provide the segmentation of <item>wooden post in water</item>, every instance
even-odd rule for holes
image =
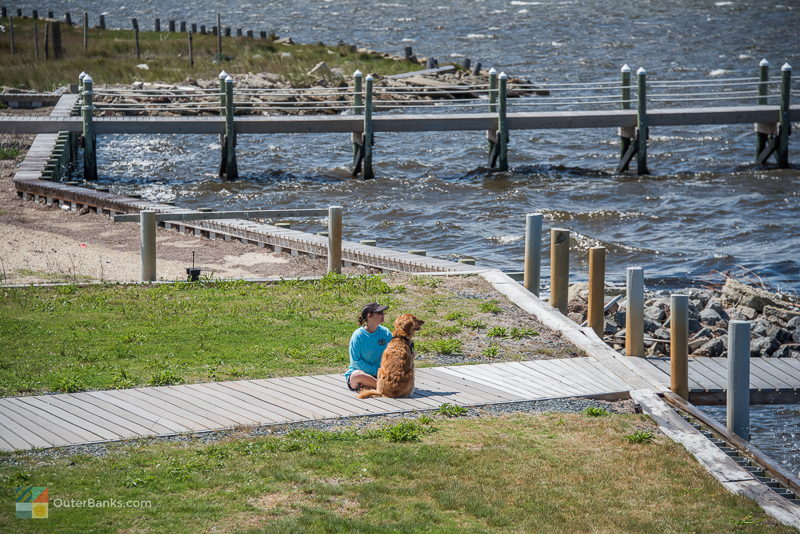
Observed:
[[[63,50],[61,37],[60,22],[58,21],[53,21],[51,24],[52,36],[53,52],[53,56],[55,59],[59,59],[63,57]]]
[[[688,295],[672,295],[670,307],[670,364],[671,390],[685,400],[689,400],[688,363]]]
[[[99,28],[103,30],[105,30],[106,29],[105,16],[104,14],[100,14],[99,17]]]
[[[161,31],[161,27],[160,18],[155,18],[154,25],[154,31],[159,32]]]
[[[157,225],[156,212],[152,211],[144,210],[140,212],[141,263],[140,276],[142,282],[156,281],[156,229]]]
[[[490,68],[489,73],[489,113],[497,113],[497,108],[496,104],[498,99],[497,90],[498,86],[497,73],[496,69]],[[487,135],[489,154],[489,167],[492,167],[492,161],[494,157],[497,134],[497,130],[488,130],[486,134]]]
[[[171,32],[175,32],[176,28],[176,21],[174,20],[169,20],[168,23],[168,31]]]
[[[364,179],[370,179],[374,178],[372,163],[373,163],[373,146],[374,138],[372,118],[373,106],[373,77],[371,74],[366,76],[365,82],[364,101],[364,126],[363,149],[364,153],[363,170],[363,175]]]
[[[138,26],[134,29],[135,51],[137,59],[138,60],[140,60],[141,56],[140,42],[139,35],[139,30]]]
[[[543,215],[539,213],[534,213],[526,215],[526,225],[524,263],[523,285],[526,289],[538,297],[539,293],[541,270],[541,246]]]
[[[569,282],[569,257],[570,231],[566,229],[551,228],[551,241],[550,268],[551,288],[550,305],[557,309],[563,314],[567,314]]]
[[[498,156],[497,169],[500,171],[508,171],[508,148],[509,132],[507,120],[507,82],[508,76],[503,72],[498,77],[499,84],[498,93],[498,126],[497,145]]]
[[[71,13],[67,12],[65,14],[65,23],[70,26],[73,25],[71,17]]]
[[[218,56],[222,56],[222,41],[221,18],[219,13],[217,13],[217,29],[216,33],[217,39],[217,50]]]
[[[33,31],[34,51],[34,55],[36,60],[38,61],[40,57],[39,32],[38,34],[38,22],[34,17],[33,24]]]
[[[728,343],[729,349],[728,353],[727,394],[727,428],[745,440],[750,440],[749,416],[750,394],[750,322],[733,320],[729,322]]]
[[[638,132],[636,142],[638,143],[637,152],[637,175],[650,174],[647,165],[647,141],[649,134],[646,103],[646,70],[640,67],[637,72],[638,83],[637,92],[637,126]]]
[[[605,330],[604,307],[605,258],[606,251],[605,247],[599,246],[589,248],[589,288],[588,311],[587,324],[602,340]]]
[[[791,129],[791,123],[789,117],[790,104],[791,76],[792,67],[786,62],[781,69],[781,100],[780,104],[779,139],[777,152],[778,167],[784,169],[789,167],[789,159],[788,161],[789,149],[788,142]]]
[[[342,206],[329,206],[328,225],[328,252],[327,273],[341,274],[342,258]]]
[[[763,58],[759,64],[759,79],[758,92],[759,96],[758,101],[758,105],[767,105],[769,88],[768,84],[769,78],[769,62]],[[767,145],[769,140],[769,134],[764,132],[758,131],[759,125],[756,124],[757,133],[756,136],[756,158],[758,158]]]
[[[13,15],[8,17],[9,23],[9,28],[10,50],[10,55],[15,55],[16,51],[15,42],[14,23],[14,19]]]
[[[188,33],[188,45],[189,57],[190,67],[194,67],[193,45],[193,34],[191,30],[189,30]]]
[[[631,69],[629,65],[625,64],[621,69],[621,81],[622,85],[620,109],[625,110],[630,109],[631,105]],[[627,128],[620,128],[619,134],[620,136],[620,158],[624,157],[630,146],[631,140],[635,135],[631,128],[625,127]]]
[[[643,269],[640,267],[628,267],[626,273],[626,297],[627,301],[626,320],[626,356],[644,356],[644,322],[643,318],[644,300],[644,282]]]
[[[82,113],[84,144],[84,180],[97,180],[96,147],[93,120],[93,80],[89,74],[86,74],[83,79],[83,104],[81,108]]]
[[[88,12],[84,10],[83,13],[83,50],[86,51],[88,50],[88,33],[89,29]]]
[[[181,21],[180,24],[179,29],[180,27],[180,32],[186,32],[187,30],[187,24],[185,21]]]
[[[363,75],[360,70],[356,70],[353,74],[354,83],[353,106],[353,115],[363,115],[363,100],[362,96],[363,86]],[[353,147],[353,169],[356,169],[358,162],[359,154],[363,141],[363,135],[357,132],[352,132],[351,136]]]
[[[225,79],[225,152],[226,156],[225,161],[225,177],[228,179],[238,179],[238,171],[235,151],[236,137],[234,119],[235,108],[234,108],[233,85],[233,79],[229,74]]]
[[[44,50],[44,59],[46,62],[49,58],[49,51],[50,47],[49,46],[50,32],[51,22],[46,20],[44,28],[44,36],[43,40]]]

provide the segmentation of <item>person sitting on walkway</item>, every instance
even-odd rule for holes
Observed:
[[[366,305],[361,311],[358,318],[359,327],[352,334],[349,345],[350,363],[348,370],[344,374],[348,388],[352,391],[359,392],[362,388],[373,389],[377,387],[377,373],[380,366],[383,353],[388,343],[393,338],[390,330],[383,326],[384,314],[388,307],[374,302]]]

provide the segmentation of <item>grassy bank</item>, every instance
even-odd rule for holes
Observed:
[[[624,436],[654,430],[647,418],[635,415],[596,416],[548,413],[450,420],[430,417],[387,423],[383,427],[335,432],[300,430],[283,437],[238,438],[207,445],[199,441],[178,443],[150,442],[113,448],[107,456],[72,455],[43,459],[33,455],[14,457],[16,464],[0,463],[0,499],[10,504],[15,486],[47,486],[50,503],[48,520],[13,519],[12,512],[0,514],[0,531],[116,532],[121,531],[219,532],[622,532],[652,533],[675,532],[791,532],[766,516],[754,503],[727,493],[678,445],[660,436],[637,444]],[[150,501],[149,508],[56,508],[55,498],[62,502],[87,500]]]
[[[54,59],[44,60],[44,22],[39,20],[40,60],[35,60],[33,19],[14,19],[16,54],[10,55],[9,32],[3,33],[0,42],[0,84],[18,88],[47,91],[76,81],[81,70],[91,73],[96,84],[129,83],[136,81],[175,83],[188,78],[215,78],[222,69],[234,75],[251,72],[271,72],[297,85],[312,84],[317,77],[305,74],[322,60],[331,68],[340,67],[347,76],[358,69],[366,73],[391,74],[421,69],[419,64],[388,59],[376,54],[359,53],[350,45],[300,44],[282,44],[270,39],[223,37],[223,57],[217,57],[217,36],[194,34],[194,68],[189,65],[188,39],[185,33],[140,31],[141,59],[136,58],[133,30],[89,30],[88,50],[83,50],[82,27],[61,24],[64,58]],[[148,71],[136,66],[146,64]]]
[[[519,358],[512,345],[525,341],[536,342],[538,332],[528,328],[498,326],[500,306],[476,293],[466,297],[444,286],[440,278],[408,277],[406,282],[389,283],[380,276],[345,277],[331,276],[317,282],[285,282],[272,285],[240,282],[182,283],[154,286],[68,286],[63,287],[0,289],[0,396],[58,391],[63,392],[236,379],[342,372],[348,365],[347,345],[359,310],[366,302],[377,301],[391,306],[385,322],[389,328],[398,313],[416,313],[427,321],[417,343],[419,353],[461,353],[463,337],[483,339],[493,357],[509,359]],[[553,356],[567,356],[545,345],[539,350]]]

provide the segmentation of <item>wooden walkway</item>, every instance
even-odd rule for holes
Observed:
[[[626,396],[630,386],[614,372],[593,358],[584,357],[558,360],[545,360],[416,369],[416,392],[411,398],[401,399],[378,398],[361,400],[346,388],[343,376],[339,374],[251,380],[7,398],[0,399],[0,450],[13,451],[227,429],[244,426],[271,425],[311,420],[398,413],[435,409],[445,402],[468,406],[579,396],[618,398]]]
[[[113,116],[92,118],[96,134],[220,134],[225,132],[225,116]],[[612,111],[562,111],[509,113],[507,117],[509,130],[573,129],[582,128],[628,128],[636,126],[637,114],[631,110]],[[313,133],[340,133],[363,132],[364,122],[362,116],[349,116],[310,115],[306,116],[236,116],[235,127],[237,134]],[[779,113],[779,106],[754,106],[661,109],[648,111],[648,119],[650,127],[716,124],[776,123]],[[465,131],[493,130],[497,128],[497,113],[484,113],[375,115],[373,119],[374,132]],[[0,116],[0,133],[36,134],[66,131],[82,133],[82,121],[80,117],[66,117],[18,116]],[[794,107],[789,110],[789,121],[800,121],[800,108]]]
[[[800,402],[800,360],[791,358],[750,358],[750,366],[751,404],[794,403]],[[727,388],[727,357],[694,357],[689,359],[689,378],[690,400],[696,404],[725,404],[725,392]],[[668,388],[670,381],[670,358],[631,358],[630,362],[641,368],[656,368],[659,372],[659,382]]]

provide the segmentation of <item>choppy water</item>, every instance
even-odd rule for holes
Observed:
[[[754,405],[750,407],[750,415],[751,443],[779,461],[785,467],[800,477],[800,405]],[[724,424],[726,423],[726,406],[703,406],[702,409],[714,418]]]

